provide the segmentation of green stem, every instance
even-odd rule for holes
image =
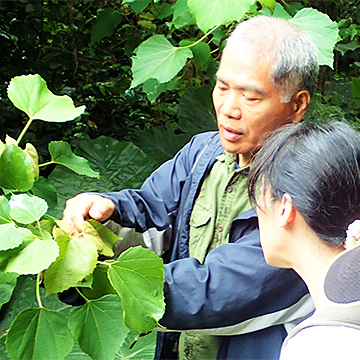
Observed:
[[[210,30],[203,36],[195,42],[186,46],[180,47],[177,48],[189,48],[198,44],[199,43],[209,35],[221,25],[218,25],[214,27]]]
[[[51,161],[41,164],[38,165],[39,168],[42,167],[49,165],[54,163],[54,161]]]
[[[34,119],[30,118],[29,119],[19,136],[17,140],[18,145],[19,144],[23,137],[26,132],[31,124],[33,120]]]
[[[79,290],[76,286],[75,288],[76,290],[81,297],[87,302],[89,302],[89,299],[86,298],[80,290],[79,292]]]
[[[40,308],[43,308],[42,301],[41,303],[40,290],[40,285],[41,273],[39,273],[37,274],[36,287],[36,296],[38,304]]]

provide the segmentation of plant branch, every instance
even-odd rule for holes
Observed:
[[[50,161],[42,164],[40,164],[38,166],[39,168],[42,167],[56,163],[54,161]]]
[[[39,273],[37,274],[36,285],[36,296],[38,304],[40,308],[43,308],[42,301],[41,303],[40,290],[40,285],[41,273]]]
[[[180,48],[189,48],[196,45],[206,38],[208,36],[215,30],[219,27],[221,26],[219,25],[218,25],[214,27],[210,30],[208,32],[195,42],[189,45],[188,45],[181,47],[177,47]]]
[[[17,140],[18,145],[19,144],[23,137],[26,132],[34,119],[33,118],[29,118],[29,119],[19,136]]]

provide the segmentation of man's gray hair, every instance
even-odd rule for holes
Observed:
[[[289,102],[291,98],[297,91],[304,90],[308,90],[311,96],[313,94],[319,70],[318,59],[317,55],[318,51],[309,34],[303,31],[289,21],[279,18],[264,16],[257,16],[239,23],[227,40],[225,48],[239,49],[239,56],[251,55],[255,61],[261,58],[273,63],[271,77],[274,84],[279,90],[282,102]]]

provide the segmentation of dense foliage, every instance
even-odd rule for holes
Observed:
[[[0,305],[4,304],[0,314],[0,359],[9,359],[5,349],[5,338],[15,332],[9,327],[21,310],[26,309],[20,320],[24,323],[38,320],[44,330],[54,322],[65,328],[64,318],[53,314],[68,313],[72,335],[63,333],[66,345],[57,344],[59,358],[78,358],[102,358],[105,352],[118,359],[134,356],[152,359],[154,335],[138,338],[138,332],[148,331],[154,324],[145,329],[133,327],[116,336],[110,351],[102,341],[103,349],[89,348],[86,338],[88,329],[79,329],[87,313],[95,314],[93,320],[105,323],[99,308],[110,312],[119,324],[119,285],[115,285],[118,269],[114,266],[113,285],[97,288],[95,281],[85,293],[99,302],[88,301],[82,310],[70,310],[57,299],[56,293],[79,283],[84,288],[90,284],[83,281],[86,275],[66,281],[53,279],[63,258],[54,261],[57,249],[52,248],[54,258],[45,263],[36,263],[36,268],[24,268],[26,262],[10,260],[9,251],[17,254],[31,243],[21,233],[31,231],[37,239],[44,220],[51,222],[51,231],[36,244],[54,239],[57,243],[76,244],[53,219],[60,219],[65,200],[81,191],[106,191],[139,186],[149,173],[159,164],[170,157],[196,132],[217,128],[211,101],[211,93],[224,39],[238,21],[260,13],[288,18],[311,33],[320,50],[322,66],[318,86],[306,120],[313,121],[334,117],[349,121],[360,128],[360,55],[360,0],[309,0],[300,2],[265,0],[95,0],[58,0],[42,1],[20,0],[0,2],[0,35],[3,53],[0,63],[0,123],[1,129],[0,160],[9,167],[0,168],[0,208],[7,221],[0,223],[18,231],[22,237],[8,236],[0,248]],[[85,106],[87,110],[75,114],[72,121],[50,121],[32,109],[20,107],[8,88],[12,78],[26,74],[40,74],[52,92],[58,95],[69,95],[77,106]],[[111,279],[107,264],[98,263],[96,257],[104,250],[95,248],[90,260],[95,279]],[[21,165],[16,171],[25,170],[24,181],[19,181],[15,189],[9,178],[11,166],[10,158]],[[14,358],[20,356],[17,338],[7,341],[7,351]],[[73,160],[86,159],[91,168],[81,172],[74,170]],[[49,271],[46,292],[39,285],[39,273]],[[33,328],[20,336],[31,342]],[[108,334],[110,340],[115,323],[109,321]],[[37,349],[30,350],[30,358],[38,357]],[[35,163],[46,165],[34,167],[34,153],[37,157]],[[29,116],[34,121],[27,127]],[[25,214],[30,217],[23,225]],[[129,346],[137,339],[135,346]],[[98,225],[90,224],[91,229]]]

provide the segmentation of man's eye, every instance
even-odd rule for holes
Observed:
[[[258,100],[260,99],[256,97],[252,97],[246,96],[244,95],[245,100],[251,102],[253,102]]]

